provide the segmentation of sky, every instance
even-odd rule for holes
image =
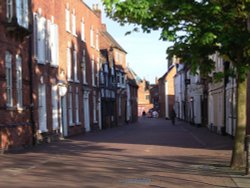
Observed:
[[[155,83],[155,79],[161,77],[167,70],[166,50],[170,43],[164,42],[159,40],[160,35],[160,31],[154,31],[148,34],[140,32],[133,32],[132,34],[124,36],[126,35],[124,34],[134,28],[131,26],[121,26],[116,22],[113,21],[106,17],[105,13],[103,9],[102,4],[100,0],[83,0],[91,9],[93,4],[98,4],[102,11],[102,22],[106,24],[107,30],[113,37],[124,49],[127,53],[126,57],[128,66],[133,69],[136,74],[142,79],[144,78],[149,81],[151,84]]]

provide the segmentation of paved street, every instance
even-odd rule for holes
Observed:
[[[88,133],[83,136],[74,137],[59,142],[46,145],[42,145],[20,152],[0,156],[0,187],[56,187],[111,188],[129,187],[134,188],[141,187],[163,188],[192,187],[202,188],[223,187],[238,187],[236,182],[231,178],[240,174],[229,169],[232,143],[231,137],[221,136],[208,132],[206,128],[198,128],[178,121],[174,127],[169,121],[162,119],[150,119],[146,118],[140,119],[138,123],[92,133]]]

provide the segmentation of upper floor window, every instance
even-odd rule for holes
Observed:
[[[91,26],[90,31],[90,43],[91,47],[94,47],[94,30],[93,26]]]
[[[19,25],[25,27],[23,28],[28,28],[29,21],[28,8],[28,0],[16,0],[16,13],[17,21]]]
[[[71,48],[70,44],[68,44],[67,51],[67,76],[68,80],[72,80],[72,62],[71,59],[72,61],[71,52]]]
[[[20,108],[23,106],[23,99],[22,84],[22,59],[18,54],[16,57],[16,88],[17,92],[16,90],[17,96],[16,94],[17,100],[17,107]]]
[[[82,69],[83,79],[83,83],[86,84],[87,83],[86,76],[86,52],[84,48],[82,58]]]
[[[6,71],[5,69],[6,73],[6,100],[7,100],[6,102],[7,106],[11,107],[13,105],[12,92],[12,55],[7,51],[5,54],[5,63]]]
[[[71,16],[72,22],[72,34],[76,36],[76,18],[75,9],[74,9]]]
[[[82,18],[81,25],[81,40],[84,41],[85,41],[85,25],[84,18]]]
[[[70,13],[69,4],[66,5],[65,13],[65,17],[66,31],[70,32]]]
[[[39,64],[45,64],[46,58],[46,19],[43,17],[42,17],[40,13],[34,13],[34,30],[33,34],[34,40],[34,55],[37,59]]]
[[[73,54],[73,58],[74,72],[74,81],[78,82],[79,81],[78,78],[78,68],[77,57],[77,53],[76,49],[74,49]]]
[[[91,62],[92,68],[91,66],[92,70],[92,85],[95,86],[95,67],[94,58],[93,56]]]
[[[97,31],[96,36],[96,49],[99,50],[99,33]]]
[[[8,20],[12,20],[11,19],[13,16],[13,0],[7,0],[6,3],[6,17]]]
[[[50,22],[49,29],[49,48],[48,46],[49,53],[51,56],[51,57],[47,59],[50,59],[51,63],[51,65],[56,66],[60,65],[59,64],[59,46],[58,37],[59,39],[58,32],[58,25],[57,25],[52,22]]]

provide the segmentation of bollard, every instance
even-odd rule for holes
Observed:
[[[250,135],[247,135],[246,138],[246,175],[248,175],[250,170],[250,155],[249,157],[250,151]]]

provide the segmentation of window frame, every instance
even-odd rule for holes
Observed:
[[[16,55],[16,104],[17,108],[22,108],[23,106],[23,94],[22,77],[22,59],[20,55]]]
[[[12,75],[13,77],[12,70],[12,54],[8,51],[6,51],[5,54],[5,65],[6,81],[6,106],[8,107],[12,107],[13,105],[13,89],[12,86],[13,88],[12,78],[13,80]]]

